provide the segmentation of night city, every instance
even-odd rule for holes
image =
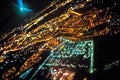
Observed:
[[[1,0],[0,5],[0,11],[1,9],[0,16],[0,80],[120,80],[120,22],[120,0]]]

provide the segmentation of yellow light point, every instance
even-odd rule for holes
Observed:
[[[39,21],[40,20],[35,20],[34,24],[33,22],[34,25],[38,23]]]
[[[39,31],[41,26],[38,26],[37,28],[32,31],[32,33],[35,33]]]
[[[73,0],[67,0],[66,2],[68,3],[72,1]]]
[[[94,13],[93,18],[96,18],[96,14],[95,15]]]
[[[86,5],[84,3],[82,4],[80,4],[80,8],[82,8]]]
[[[44,18],[45,17],[50,14],[44,14]]]
[[[90,21],[90,27],[93,27],[94,25],[94,24],[92,19],[88,20]]]
[[[84,33],[79,33],[78,36],[82,36],[83,34]]]
[[[34,40],[37,38],[33,37],[30,39]]]
[[[59,48],[62,49],[63,49],[65,45],[64,45]]]
[[[78,13],[74,11],[70,11],[70,12],[79,16],[82,16],[83,14]]]
[[[2,54],[5,54],[9,52],[9,50],[4,50]]]
[[[90,2],[92,0],[86,0],[86,2]]]
[[[74,31],[73,28],[70,28],[70,32],[73,32]]]
[[[82,80],[87,80],[87,77],[86,77]]]
[[[3,58],[0,58],[0,63],[1,63],[5,60]]]

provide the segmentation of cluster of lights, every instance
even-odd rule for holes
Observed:
[[[113,33],[118,34],[120,30],[119,26],[117,29],[112,30],[113,27],[110,27],[114,25],[119,25],[119,19],[117,19],[118,22],[112,20],[112,15],[108,14],[108,12],[110,8],[104,9],[99,9],[95,8],[95,7],[86,11],[82,12],[83,9],[89,7],[88,3],[92,2],[90,1],[92,0],[84,0],[80,2],[79,0],[73,1],[75,0],[67,0],[63,1],[55,0],[49,6],[39,13],[32,19],[25,24],[27,25],[22,25],[5,34],[1,36],[0,41],[0,63],[3,64],[1,69],[4,70],[6,66],[16,62],[23,63],[17,72],[16,73],[17,66],[9,69],[4,73],[2,78],[4,79],[8,79],[12,78],[11,75],[16,76],[20,75],[23,72],[31,68],[34,64],[38,63],[42,59],[41,55],[44,51],[48,49],[52,51],[57,50],[58,47],[61,51],[62,52],[56,51],[56,53],[61,54],[71,53],[67,48],[66,50],[67,43],[68,41],[74,43],[74,46],[76,43],[74,42],[78,42],[82,40],[90,39],[96,36],[107,35],[105,34]],[[94,61],[93,60],[94,54],[85,54],[83,49],[82,54],[79,49],[78,51],[76,45],[76,50],[72,49],[73,53],[62,57],[68,57],[68,58],[73,55],[79,55],[84,54],[84,58],[82,59],[90,58],[90,66],[89,64],[91,74],[93,71],[93,65]],[[61,15],[55,17],[47,21],[45,19],[49,16],[55,14],[60,11],[60,9],[64,7],[65,6],[67,6]],[[40,65],[38,69],[35,74],[41,69],[44,64]],[[92,51],[88,50],[88,53],[93,53],[93,49],[92,47]],[[51,11],[47,12],[47,10],[53,8]],[[14,60],[9,59],[10,55]],[[39,23],[45,20],[45,22],[41,24]],[[38,16],[42,13],[44,15],[40,16]],[[48,62],[47,61],[46,59],[44,63]],[[13,70],[13,68],[15,70],[15,74]],[[83,46],[84,48],[84,45],[80,46],[82,47]],[[49,59],[49,58],[50,57],[46,58]],[[85,66],[86,65],[82,66],[85,67]]]

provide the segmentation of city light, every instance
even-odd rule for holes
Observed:
[[[35,79],[36,75],[42,70],[44,72],[39,75],[43,75],[45,70],[49,71],[46,77],[52,76],[50,78],[53,80],[63,80],[67,79],[68,80],[72,80],[74,75],[76,74],[75,70],[73,70],[77,68],[81,69],[85,69],[86,72],[90,73],[94,73],[94,55],[95,57],[94,48],[94,37],[102,36],[107,35],[114,35],[119,33],[120,31],[120,27],[113,27],[113,25],[118,25],[111,14],[108,14],[108,12],[112,7],[101,9],[94,7],[91,8],[92,3],[90,2],[93,0],[81,0],[83,1],[77,0],[64,0],[60,2],[59,0],[54,0],[51,4],[38,13],[34,18],[27,22],[26,23],[25,25],[21,25],[4,34],[0,37],[0,64],[3,64],[0,66],[0,70],[3,71],[2,75],[2,79],[6,80],[13,79],[16,77],[18,77],[22,79],[26,79],[26,78],[30,73],[31,75],[29,79]],[[20,11],[24,12],[29,11],[33,11],[29,9],[24,7],[22,0],[17,0]],[[104,69],[106,70],[109,69],[107,64]],[[47,54],[47,58],[43,57],[43,54]],[[85,75],[84,80],[88,79]],[[115,66],[117,64],[111,63]],[[19,63],[19,66],[15,65]],[[45,51],[49,51],[47,52],[45,53]],[[34,65],[38,65],[37,67]],[[8,68],[6,67],[11,66]]]

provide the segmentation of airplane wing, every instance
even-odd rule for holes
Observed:
[[[24,7],[23,2],[22,0],[17,0],[18,6],[21,11],[33,11],[29,9]]]
[[[19,6],[19,7],[23,7],[23,3],[22,0],[17,0],[17,2]]]
[[[27,8],[23,7],[23,11],[33,11]]]

